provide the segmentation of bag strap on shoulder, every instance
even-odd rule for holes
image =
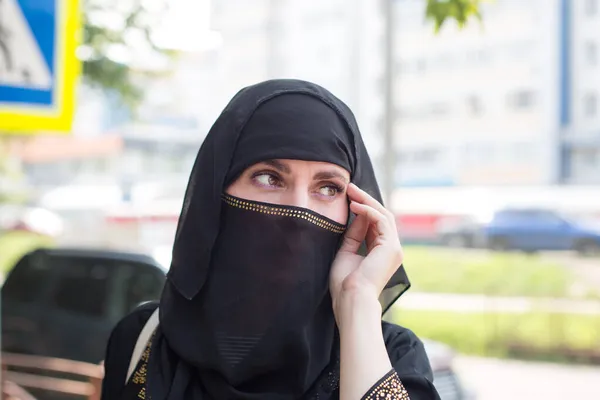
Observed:
[[[142,355],[144,350],[148,343],[153,333],[156,329],[159,323],[159,309],[157,308],[152,314],[142,329],[138,338],[131,357],[125,381],[125,385],[128,383],[136,368]]]

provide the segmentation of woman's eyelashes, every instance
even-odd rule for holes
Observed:
[[[270,189],[276,189],[285,188],[285,181],[279,174],[273,171],[262,171],[251,174],[252,183],[260,187]],[[345,193],[345,186],[334,182],[319,182],[314,185],[313,192],[320,197],[327,198],[334,198]]]
[[[267,172],[263,171],[261,172],[257,172],[252,175],[252,181],[259,186],[273,188],[282,187],[283,185],[281,177],[277,173],[273,172]]]
[[[256,172],[256,173],[252,174],[252,181],[255,185],[268,188],[278,188],[283,187],[283,180],[279,174],[275,172],[266,171]]]
[[[335,183],[331,182],[326,182],[328,183],[323,183],[318,185],[318,191],[319,195],[332,198],[344,193],[344,188],[341,186]]]

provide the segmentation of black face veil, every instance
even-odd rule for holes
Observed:
[[[346,105],[323,88],[307,82],[292,80],[273,80],[243,89],[231,101],[217,120],[202,145],[190,178],[176,236],[171,266],[160,306],[160,325],[155,337],[148,373],[149,391],[153,400],[166,399],[235,398],[260,399],[304,398],[318,378],[329,369],[330,376],[335,376],[336,334],[327,285],[328,270],[345,227],[307,210],[258,203],[223,195],[228,185],[246,168],[258,162],[273,159],[290,159],[331,162],[349,170],[352,181],[381,202],[381,197],[372,166],[353,115]],[[382,296],[382,305],[385,311],[410,285],[402,265],[388,284]],[[264,265],[286,265],[284,270],[267,270]],[[262,303],[251,293],[266,293]],[[295,293],[300,298],[284,300],[289,293]],[[245,309],[263,310],[252,316]]]

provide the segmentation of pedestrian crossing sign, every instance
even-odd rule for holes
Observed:
[[[80,64],[75,55],[80,36],[80,20],[78,0],[0,0],[0,133],[18,133],[37,134],[47,132],[70,132],[75,106],[75,91],[80,73]]]

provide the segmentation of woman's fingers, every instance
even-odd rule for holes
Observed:
[[[363,215],[367,217],[370,224],[370,229],[368,230],[366,235],[369,248],[371,250],[378,245],[385,245],[393,253],[393,257],[401,260],[403,254],[401,245],[396,232],[395,227],[389,220],[389,219],[377,210],[367,205],[354,202],[351,202],[350,209],[359,216]]]
[[[360,246],[367,236],[367,232],[370,224],[367,216],[362,215],[358,215],[347,230],[344,237],[340,250],[346,252],[355,253],[359,250]]]
[[[355,184],[351,183],[348,187],[347,193],[351,200],[363,204],[370,206],[378,211],[395,224],[395,219],[392,213],[387,209],[378,201],[366,192],[361,189],[357,186]]]
[[[393,230],[387,217],[383,214],[374,208],[370,206],[352,201],[350,204],[350,210],[357,215],[366,217],[369,224],[375,228],[375,232],[377,237],[383,237],[387,238],[391,233],[392,235]],[[367,232],[365,232],[366,237]]]

